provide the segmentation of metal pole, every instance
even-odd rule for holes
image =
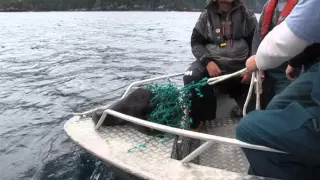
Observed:
[[[121,99],[125,97],[129,92],[132,87],[135,86],[146,83],[151,82],[153,81],[167,78],[172,77],[180,76],[184,74],[185,73],[176,73],[178,74],[174,74],[162,76],[148,79],[140,81],[135,82],[129,85],[129,86],[121,98]]]
[[[169,133],[183,136],[191,138],[203,140],[208,141],[212,141],[220,143],[228,144],[241,147],[246,148],[264,151],[282,153],[287,153],[285,152],[274,149],[268,147],[255,145],[243,142],[236,139],[234,139],[218,136],[207,134],[194,132],[182,129],[176,128],[171,127],[151,122],[137,118],[117,112],[113,110],[109,109],[105,111],[109,114],[127,121],[140,125],[161,131]]]
[[[182,160],[183,165],[184,163],[188,163],[198,156],[207,149],[212,146],[214,142],[210,141],[207,141],[187,156],[183,159]]]
[[[151,78],[139,81],[137,81],[129,85],[125,92],[120,99],[120,100],[126,96],[133,87],[134,89],[134,85],[135,86],[149,82],[151,82],[157,80],[173,77],[181,76],[185,73],[177,73],[175,74],[171,74],[163,76],[155,77],[156,78]],[[74,116],[82,116],[87,115],[92,113],[98,109],[105,109],[111,105],[106,105],[108,106],[104,106],[96,108],[86,111],[82,113],[73,113]]]

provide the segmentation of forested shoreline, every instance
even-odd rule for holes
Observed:
[[[205,7],[206,1],[204,0],[0,0],[0,12],[6,12],[29,11],[136,11],[200,11]],[[257,13],[261,12],[263,5],[267,0],[244,0],[247,7],[253,10]]]

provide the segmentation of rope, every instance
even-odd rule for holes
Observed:
[[[208,79],[207,83],[210,85],[213,85],[225,80],[229,79],[233,77],[238,76],[244,73],[245,71],[246,73],[246,68],[243,69],[238,71],[230,74],[220,76],[216,77],[215,77]]]
[[[261,71],[255,71],[257,72],[253,72],[252,75],[247,97],[243,108],[243,116],[246,116],[247,108],[252,96],[253,90],[254,86],[255,87],[256,99],[256,107],[255,105],[256,110],[260,110],[261,109],[260,100],[260,95],[262,92]],[[234,73],[221,76],[215,77],[208,79],[207,83],[210,85],[213,85],[225,80],[229,79],[233,77],[238,76],[246,72],[246,68],[243,69]]]
[[[172,127],[178,128],[185,129],[185,125],[190,125],[192,121],[191,117],[186,116],[184,110],[190,109],[191,105],[191,90],[194,89],[199,97],[204,97],[200,90],[201,87],[207,85],[213,85],[236,76],[238,76],[246,72],[246,68],[241,70],[234,73],[211,78],[205,78],[200,81],[196,83],[193,82],[179,89],[179,88],[169,81],[169,83],[165,84],[160,84],[152,83],[144,86],[144,88],[154,94],[154,97],[151,99],[150,104],[152,111],[147,118],[148,121]],[[261,72],[253,72],[248,93],[245,104],[243,110],[243,115],[246,116],[247,107],[251,98],[253,92],[253,88],[255,87],[256,99],[256,109],[260,109],[260,105],[261,79]],[[149,143],[154,140],[161,138],[160,136],[156,136],[150,139],[146,142],[138,145],[128,150],[128,152],[132,152],[134,150],[142,148],[146,148]],[[185,122],[186,124],[182,123],[181,120],[186,117]]]
[[[261,77],[262,79],[262,72],[260,71],[255,72],[256,74],[256,95],[257,93],[256,102],[256,110],[260,110],[261,109],[260,98],[260,94],[262,94],[262,82]]]
[[[249,103],[251,99],[252,94],[254,85],[255,72],[253,72],[252,75],[250,85],[248,92],[248,93],[243,109],[243,116],[246,116],[247,112],[247,108]]]
[[[247,108],[251,98],[252,96],[254,86],[255,88],[256,100],[256,104],[255,108],[256,110],[260,110],[261,109],[260,98],[260,94],[262,93],[262,89],[261,72],[259,71],[255,71],[257,72],[253,72],[252,75],[249,89],[247,97],[244,105],[243,112],[243,116],[246,116],[247,112]]]
[[[202,80],[196,83],[193,82],[179,89],[176,85],[170,82],[163,84],[151,83],[143,87],[154,95],[149,104],[151,111],[147,118],[147,121],[168,126],[177,128],[186,129],[185,125],[189,126],[192,122],[192,117],[186,116],[185,111],[186,109],[190,109],[191,105],[191,89],[195,89],[198,96],[203,97],[203,95],[200,90],[201,87],[207,84],[208,78],[203,78]],[[147,145],[152,141],[160,139],[164,136],[169,138],[175,137],[167,133],[163,133],[151,138],[146,142],[135,146],[126,151],[130,152],[142,148],[147,148]],[[181,122],[184,118],[185,123]]]

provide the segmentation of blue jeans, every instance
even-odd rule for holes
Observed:
[[[302,74],[285,89],[271,100],[266,110],[256,111],[250,113],[241,120],[236,131],[236,138],[240,140],[248,143],[270,147],[287,152],[288,154],[273,153],[243,148],[243,150],[246,155],[250,165],[249,173],[255,175],[275,178],[292,180],[297,179],[320,179],[320,107],[312,100],[310,95],[314,76],[317,72],[318,63]]]

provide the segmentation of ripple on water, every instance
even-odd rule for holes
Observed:
[[[87,153],[68,139],[63,130],[63,123],[70,117],[72,112],[85,110],[114,100],[120,96],[131,82],[145,78],[171,73],[183,72],[194,59],[190,49],[190,34],[200,13],[156,12],[34,12],[30,13],[0,13],[1,26],[0,31],[0,100],[0,180],[29,180],[33,179],[58,180],[89,180],[116,179],[115,175],[106,169],[102,162]]]

